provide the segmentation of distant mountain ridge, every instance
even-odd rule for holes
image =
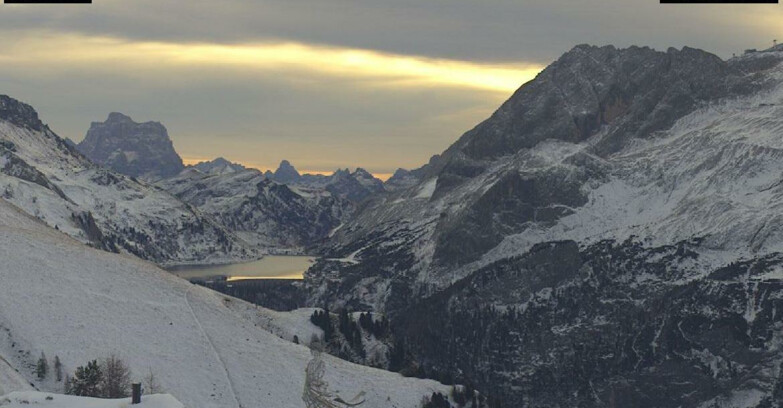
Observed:
[[[353,202],[322,189],[282,184],[267,178],[257,169],[203,173],[194,166],[173,177],[161,181],[156,184],[170,192],[183,201],[210,215],[224,226],[267,251],[275,252],[280,250],[305,252],[328,236],[332,230],[350,219],[356,206]]]
[[[164,126],[157,122],[138,123],[122,113],[112,113],[105,122],[94,122],[83,141],[75,147],[95,163],[126,175],[143,179],[174,194],[177,198],[209,215],[227,230],[237,234],[248,243],[263,251],[302,252],[318,243],[351,217],[357,203],[369,196],[385,191],[382,182],[363,169],[358,169],[352,173],[347,170],[338,170],[331,176],[300,174],[288,161],[283,160],[276,172],[262,173],[221,157],[188,166],[184,166],[171,141]],[[31,114],[19,114],[19,120],[24,119]],[[72,146],[73,142],[65,140],[65,145]]]
[[[300,174],[296,168],[287,160],[282,160],[276,171],[267,171],[263,174],[269,179],[282,184],[311,188],[323,189],[333,194],[350,200],[354,202],[359,202],[370,196],[380,193],[385,192],[384,183],[363,168],[357,168],[353,173],[348,169],[337,169],[332,175],[312,174]]]
[[[113,252],[127,252],[159,264],[231,262],[258,258],[255,250],[232,232],[165,191],[95,164],[44,125],[33,108],[10,97],[0,95],[0,197],[26,210],[31,215],[85,243]]]
[[[383,192],[383,183],[362,168],[352,172],[340,169],[330,176],[306,174],[301,175],[289,161],[283,160],[276,172],[262,172],[233,163],[223,158],[219,158],[212,161],[196,164],[175,176],[160,180],[156,184],[189,204],[210,215],[224,226],[265,251],[272,252],[310,252],[315,250],[339,227],[350,220],[359,202],[369,196]]]
[[[246,170],[247,168],[240,164],[231,162],[221,156],[211,161],[205,161],[186,167],[191,167],[205,174],[221,174],[232,173]]]

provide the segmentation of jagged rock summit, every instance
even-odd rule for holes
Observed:
[[[44,125],[40,120],[36,111],[30,106],[6,95],[0,95],[0,118],[9,122],[17,126],[39,131],[43,130]]]
[[[182,160],[175,150],[165,127],[159,122],[138,123],[122,113],[112,112],[105,122],[93,122],[84,140],[77,145],[78,150],[94,162],[110,168],[125,175],[152,180],[169,177],[177,174],[184,169]]]
[[[747,94],[758,88],[741,67],[729,63],[706,51],[687,47],[660,52],[648,47],[632,47],[621,49],[610,46],[579,45],[570,50],[545,69],[533,80],[521,87],[489,118],[465,134],[445,152],[430,168],[429,174],[445,173],[450,181],[458,182],[484,170],[487,163],[532,147],[547,139],[559,140],[570,143],[583,142],[600,132],[604,133],[590,150],[601,156],[620,150],[630,140],[646,137],[671,126],[676,120],[706,102],[733,95]]]
[[[389,191],[394,191],[404,189],[412,186],[416,184],[419,180],[416,176],[414,172],[402,168],[398,168],[389,179],[384,182],[384,188]]]
[[[282,160],[278,168],[274,173],[274,180],[280,183],[284,184],[295,183],[301,179],[301,175],[291,163],[287,160]]]
[[[358,168],[352,173],[349,168],[337,169],[332,175],[314,174],[300,174],[288,160],[283,160],[275,172],[267,171],[263,174],[266,178],[282,184],[297,186],[313,189],[324,189],[332,194],[355,202],[359,202],[371,196],[385,191],[383,182],[363,168]]]

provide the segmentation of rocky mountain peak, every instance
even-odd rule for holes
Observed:
[[[124,114],[117,112],[111,112],[108,117],[106,122],[112,123],[123,122],[127,123],[128,122],[133,122],[132,118]]]
[[[201,172],[207,174],[226,174],[246,170],[244,166],[240,164],[232,162],[222,157],[219,157],[211,161],[200,162],[192,166],[192,167]]]
[[[373,174],[364,169],[359,167],[350,176],[360,184],[373,193],[382,191],[384,190],[383,183],[380,179],[376,178]]]
[[[166,129],[160,122],[137,123],[128,116],[121,113],[112,112],[105,122],[93,122],[84,140],[78,144],[77,149],[91,160],[119,172],[130,176],[154,179],[169,177],[177,174],[185,168],[181,158],[175,151]]]
[[[363,168],[359,167],[354,171],[353,175],[365,178],[374,178],[374,176],[369,172]]]
[[[44,124],[41,122],[35,109],[28,105],[6,95],[0,95],[0,120],[4,120],[18,126],[39,131],[43,130]]]
[[[398,168],[394,173],[384,184],[385,189],[392,191],[399,190],[410,187],[414,185],[419,182],[419,180],[414,173],[406,169]]]
[[[339,197],[348,199],[355,202],[360,201],[373,194],[384,191],[383,182],[364,169],[358,168],[353,172],[348,168],[339,168],[330,175],[316,174],[300,174],[289,161],[283,160],[277,170],[273,173],[267,170],[263,176],[280,184],[295,185],[318,190],[325,190]]]
[[[621,49],[611,46],[578,45],[564,54],[532,80],[521,87],[489,118],[465,134],[442,155],[427,171],[431,176],[446,172],[457,183],[482,173],[488,163],[501,157],[514,155],[523,149],[529,149],[548,139],[579,143],[601,132],[592,149],[596,155],[605,156],[620,149],[635,138],[644,138],[655,132],[668,128],[679,118],[704,104],[724,97],[744,95],[758,88],[757,83],[742,70],[705,51],[687,47],[660,52],[648,47],[632,47]]]
[[[274,180],[280,183],[284,184],[294,182],[300,179],[301,177],[300,173],[296,169],[288,160],[282,160],[276,171],[274,173]]]
[[[351,176],[350,168],[349,170],[348,168],[342,169],[338,168],[333,174],[332,177],[335,178],[347,178]]]

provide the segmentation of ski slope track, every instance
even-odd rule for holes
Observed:
[[[5,335],[0,338],[0,355],[19,371],[19,375],[10,369],[0,369],[3,392],[31,390],[20,379],[34,383],[41,391],[61,392],[62,384],[50,379],[38,381],[33,373],[35,362],[43,351],[51,359],[58,355],[67,374],[91,360],[115,353],[129,364],[136,380],[151,371],[158,377],[165,390],[186,406],[197,408],[252,407],[301,408],[305,368],[311,357],[310,350],[266,330],[288,320],[297,320],[287,329],[304,340],[317,329],[308,324],[306,313],[283,314],[268,311],[181,280],[149,263],[128,255],[114,254],[90,248],[60,232],[48,227],[4,200],[0,200],[0,327]],[[404,378],[398,374],[356,365],[326,355],[326,380],[335,395],[351,396],[365,391],[366,407],[418,407],[422,397],[435,391],[446,392],[448,388],[432,381]]]

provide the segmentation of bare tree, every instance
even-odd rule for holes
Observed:
[[[104,398],[124,398],[129,396],[131,372],[125,362],[115,355],[112,354],[101,361],[101,365],[103,376],[101,386],[102,393]]]
[[[343,400],[339,397],[335,397],[328,389],[328,383],[324,380],[325,370],[325,364],[322,358],[323,346],[318,338],[314,336],[310,343],[311,353],[313,357],[308,364],[306,368],[304,389],[302,398],[305,403],[306,408],[335,408],[350,407],[360,405],[365,401],[361,398],[365,395],[363,391],[351,400],[347,402]]]
[[[148,374],[142,379],[142,383],[145,391],[145,393],[152,394],[159,394],[164,392],[164,389],[151,369],[150,369]]]

